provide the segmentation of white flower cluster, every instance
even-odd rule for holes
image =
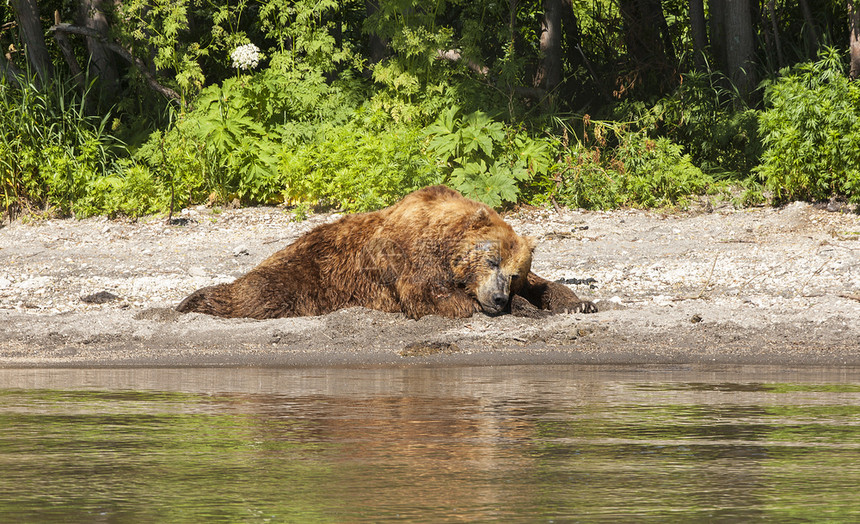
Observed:
[[[236,48],[231,54],[234,68],[245,70],[256,68],[259,62],[260,56],[259,48],[253,44],[246,44]]]

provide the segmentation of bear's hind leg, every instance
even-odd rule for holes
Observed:
[[[176,310],[181,313],[186,313],[195,312],[224,317],[230,317],[233,313],[231,305],[229,289],[228,288],[229,284],[219,284],[221,285],[209,286],[196,290],[177,305]]]

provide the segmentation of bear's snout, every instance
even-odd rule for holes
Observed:
[[[505,294],[495,294],[492,298],[494,307],[495,306],[500,309],[504,308],[507,304],[509,296]]]
[[[509,301],[509,297],[507,294],[497,293],[492,296],[489,304],[482,303],[481,305],[484,312],[489,315],[494,315],[502,313],[506,310],[507,305]]]
[[[504,294],[499,293],[493,295],[489,303],[481,302],[482,311],[489,315],[496,315],[505,312],[509,301],[509,296]]]
[[[504,311],[509,301],[510,295],[510,278],[505,276],[501,271],[497,271],[483,282],[483,284],[478,287],[476,295],[477,300],[485,313],[490,314],[496,314]]]

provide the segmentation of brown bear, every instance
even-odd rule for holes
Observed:
[[[179,312],[196,312],[227,317],[271,318],[320,315],[343,308],[358,306],[389,312],[401,312],[412,319],[432,314],[455,318],[468,317],[479,310],[491,315],[509,311],[530,316],[541,310],[557,311],[594,312],[597,308],[590,302],[582,301],[564,285],[543,280],[530,271],[534,239],[520,236],[491,208],[466,198],[445,186],[432,186],[412,193],[393,206],[378,211],[346,216],[334,222],[317,227],[265,260],[250,272],[231,283],[212,286],[195,291],[177,306]]]

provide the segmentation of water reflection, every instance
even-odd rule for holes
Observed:
[[[487,520],[632,519],[638,520],[743,519],[849,519],[860,511],[854,491],[860,480],[860,384],[844,372],[811,376],[735,375],[738,381],[726,381],[726,373],[635,373],[566,366],[487,368],[324,369],[204,369],[0,370],[0,521],[165,521],[234,520],[269,521]]]

